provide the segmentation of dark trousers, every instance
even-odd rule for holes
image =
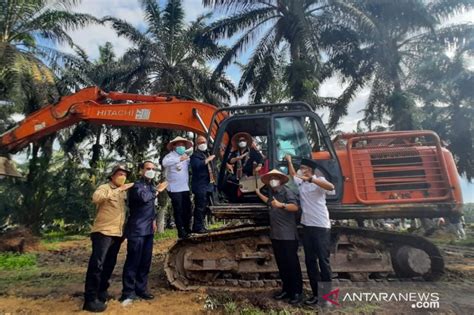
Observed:
[[[330,255],[330,244],[331,234],[330,229],[317,227],[304,226],[303,233],[303,243],[305,255],[305,262],[310,283],[312,290],[314,296],[318,296],[318,281],[321,280],[323,289],[322,295],[328,293],[331,289],[331,284],[332,278],[331,278]]]
[[[276,262],[278,267],[280,277],[282,281],[282,291],[287,292],[291,297],[297,294],[302,294],[302,275],[299,261],[297,253],[298,249],[298,240],[276,240],[272,239],[272,245]]]
[[[90,235],[92,243],[92,253],[89,260],[85,283],[85,292],[84,296],[86,301],[92,301],[96,299],[99,292],[106,292],[109,286],[109,280],[116,264],[117,257],[123,238],[121,237],[107,236],[101,233],[95,232]]]
[[[189,190],[182,192],[168,192],[172,202],[173,211],[175,223],[178,231],[178,236],[181,237],[186,233],[190,233],[191,231],[190,227],[191,223],[192,215],[192,209]]]
[[[126,297],[135,294],[142,294],[147,292],[148,275],[151,267],[153,244],[153,235],[145,235],[147,236],[127,237],[127,254],[123,272],[123,286],[122,295]]]
[[[195,204],[194,210],[193,231],[197,231],[201,230],[205,227],[204,220],[206,212],[206,210],[209,204],[210,192],[205,191],[203,192],[198,192],[194,193],[194,206]]]

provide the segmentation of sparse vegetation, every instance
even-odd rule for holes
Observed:
[[[0,253],[0,270],[12,270],[27,269],[36,267],[37,261],[37,255],[28,253],[27,254],[23,254],[11,253],[7,252],[5,253]]]

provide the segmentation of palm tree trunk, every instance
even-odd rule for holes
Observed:
[[[165,229],[165,224],[166,214],[170,206],[169,199],[167,193],[161,193],[158,197],[158,210],[157,217],[158,233],[163,233]],[[160,163],[162,162],[163,158],[167,153],[166,145],[168,144],[172,136],[171,132],[167,130],[163,130],[161,137],[160,158]],[[162,171],[160,175],[160,180],[163,180],[165,178],[164,169],[161,164]]]

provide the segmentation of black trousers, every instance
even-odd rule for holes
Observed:
[[[310,283],[312,290],[314,296],[318,296],[318,282],[320,279],[323,290],[320,295],[328,293],[331,289],[331,283],[332,279],[331,275],[330,258],[330,244],[331,234],[330,229],[318,227],[304,226],[303,231],[303,243],[305,255],[305,262]]]
[[[204,228],[205,228],[204,220],[206,212],[206,210],[209,204],[209,200],[210,196],[212,193],[205,191],[204,192],[200,192],[194,193],[194,210],[193,231],[198,231]]]
[[[178,236],[180,237],[187,233],[191,232],[190,225],[191,227],[192,211],[192,207],[190,197],[190,193],[188,190],[183,192],[168,192],[172,202],[173,211],[175,223],[178,231]]]
[[[301,294],[303,285],[300,265],[297,253],[298,249],[298,240],[276,240],[272,239],[272,245],[281,280],[282,280],[282,291],[287,292],[291,297],[297,294]]]
[[[93,232],[90,236],[92,243],[92,253],[89,260],[85,283],[85,291],[84,296],[86,301],[92,301],[96,299],[99,292],[106,292],[109,286],[109,281],[117,261],[117,256],[124,238],[120,237],[108,236],[98,232]]]
[[[122,296],[131,296],[133,293],[140,294],[148,292],[147,288],[148,280],[148,275],[151,267],[153,246],[153,235],[145,235],[147,236],[127,237],[127,255],[123,272],[123,285]]]

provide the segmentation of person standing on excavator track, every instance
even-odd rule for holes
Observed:
[[[325,198],[326,194],[330,194],[334,192],[334,185],[329,182],[323,177],[315,174],[317,163],[309,159],[303,158],[297,173],[293,165],[291,155],[285,155],[288,165],[289,173],[292,177],[299,190],[302,212],[301,223],[303,226],[303,243],[305,255],[305,262],[313,296],[305,301],[305,305],[316,305],[318,302],[318,277],[322,280],[323,291],[321,295],[329,293],[331,285],[330,248],[331,228],[331,224]],[[320,273],[318,269],[318,261]]]
[[[109,285],[109,280],[116,264],[117,256],[124,238],[124,229],[126,218],[126,204],[127,190],[131,188],[134,184],[132,183],[124,184],[130,172],[125,165],[119,164],[114,166],[108,177],[109,182],[98,187],[92,197],[92,201],[97,207],[97,214],[92,228],[90,237],[92,242],[92,253],[89,260],[86,276],[83,310],[94,312],[103,312],[106,308],[106,302],[110,297],[107,292]]]
[[[302,275],[298,255],[298,242],[297,219],[299,207],[296,195],[284,184],[289,181],[286,175],[275,169],[265,174],[261,178],[262,182],[272,191],[268,198],[257,188],[256,193],[259,198],[270,207],[269,213],[270,221],[270,237],[280,277],[282,281],[282,290],[274,295],[274,299],[279,300],[288,299],[288,303],[294,305],[301,303],[302,299],[302,286],[303,288]]]
[[[178,236],[181,239],[188,238],[191,232],[192,208],[189,187],[189,173],[190,157],[184,152],[193,146],[192,142],[184,138],[178,136],[167,144],[167,148],[170,152],[163,158],[162,164],[165,169],[166,178],[169,184],[168,189],[168,194],[171,198],[175,223],[177,228]]]
[[[212,162],[216,156],[208,154],[207,139],[203,136],[198,136],[196,140],[197,145],[196,149],[190,158],[190,162],[192,170],[192,191],[194,195],[194,200],[195,206],[194,208],[193,233],[208,233],[207,229],[205,228],[204,219],[205,211],[214,190],[215,178],[212,166]]]

